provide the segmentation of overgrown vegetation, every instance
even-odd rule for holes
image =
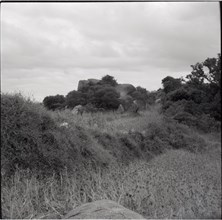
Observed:
[[[74,90],[69,92],[65,97],[62,95],[50,96],[44,97],[43,103],[46,108],[50,110],[63,109],[66,107],[71,109],[78,105],[86,106],[88,110],[90,110],[89,106],[95,109],[103,108],[105,110],[114,110],[118,108],[119,104],[123,104],[123,100],[120,99],[120,94],[117,92],[115,87],[118,85],[117,81],[112,76],[106,75],[100,80],[96,80],[99,81],[95,83],[91,82],[84,85],[80,88],[78,88],[78,91]],[[144,106],[148,103],[153,104],[155,100],[148,95],[148,91],[144,88],[140,87],[136,87],[130,95],[131,100],[136,100]]]
[[[165,114],[172,117],[180,122],[207,132],[210,130],[220,130],[221,123],[221,56],[219,53],[217,58],[207,58],[204,62],[195,64],[191,66],[193,70],[190,74],[186,76],[186,80],[182,79],[176,79],[172,77],[166,77],[162,80],[163,88],[163,109]]]
[[[108,109],[115,107],[115,101],[108,99],[106,95],[112,98],[114,93],[112,89],[117,83],[112,77],[107,76],[102,79],[102,84],[85,88],[95,93],[86,92],[84,98],[76,91],[70,92],[66,97],[56,96],[57,105],[51,103],[50,98],[45,100],[44,106],[48,106],[55,111],[49,111],[43,106],[19,94],[1,94],[1,144],[2,210],[3,218],[61,218],[70,210],[83,203],[103,199],[111,199],[141,214],[147,218],[220,218],[221,198],[221,168],[220,119],[219,115],[220,91],[218,68],[220,57],[215,60],[208,59],[203,65],[212,66],[210,70],[211,78],[207,75],[209,83],[202,80],[201,65],[193,66],[194,70],[186,82],[167,76],[163,81],[163,89],[156,92],[149,93],[148,98],[152,104],[158,99],[162,98],[162,104],[151,105],[149,109],[135,115],[127,112],[120,114],[114,111],[87,113],[80,115],[74,115],[70,109],[58,110],[57,106],[69,103],[69,105],[86,104],[85,100],[90,99],[93,105]],[[139,87],[131,93],[132,97],[143,102],[147,97],[147,91]]]
[[[203,138],[188,127],[180,124],[173,120],[160,115],[158,105],[148,112],[143,112],[137,117],[126,114],[121,115],[111,112],[80,115],[73,115],[70,110],[50,112],[46,110],[40,105],[34,103],[18,94],[13,95],[3,94],[1,98],[2,102],[1,162],[2,168],[2,190],[3,218],[60,218],[74,206],[87,202],[105,198],[114,200],[135,211],[147,216],[146,207],[159,217],[164,215],[157,211],[157,207],[150,204],[155,204],[164,204],[164,201],[157,203],[158,198],[149,199],[152,194],[156,196],[155,190],[150,192],[150,182],[154,176],[150,180],[148,173],[151,172],[153,176],[156,171],[150,170],[147,162],[170,150],[182,149],[188,152],[204,152],[209,144]],[[169,217],[173,212],[178,217],[179,210],[182,206],[176,208],[170,215],[170,207],[166,208]],[[59,126],[63,122],[68,122],[68,128]],[[161,181],[159,174],[155,181]],[[146,179],[137,179],[142,177],[146,174]],[[188,215],[185,210],[183,216]]]
[[[29,169],[34,172],[49,173],[55,172],[59,174],[65,167],[69,170],[78,165],[83,167],[86,164],[102,165],[106,166],[117,161],[121,161],[127,164],[128,162],[133,160],[135,156],[142,159],[147,160],[152,156],[163,152],[167,149],[175,149],[182,148],[197,151],[204,149],[204,143],[201,139],[199,140],[192,134],[186,126],[180,125],[172,120],[159,116],[157,112],[144,113],[137,117],[132,118],[132,116],[125,114],[120,117],[115,113],[102,113],[90,114],[83,116],[78,116],[74,117],[70,110],[59,112],[49,112],[39,105],[27,100],[17,93],[16,95],[2,95],[2,130],[1,134],[2,148],[2,168],[6,175],[12,175],[17,167],[24,169]],[[61,122],[69,122],[69,128],[60,127]],[[122,128],[120,122],[122,122]]]

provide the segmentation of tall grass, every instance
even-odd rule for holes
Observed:
[[[95,113],[84,113],[83,116],[79,115],[73,115],[71,110],[67,109],[63,111],[56,111],[52,113],[53,119],[59,123],[64,122],[68,122],[71,126],[75,124],[85,128],[96,129],[102,132],[110,133],[111,134],[115,134],[119,132],[128,132],[133,128],[134,130],[142,132],[146,128],[149,123],[160,123],[162,120],[162,116],[159,112],[159,106],[154,106],[148,111],[143,111],[138,114],[140,115],[134,115],[129,113],[119,114],[115,112],[109,111],[111,112],[99,113],[101,112]]]
[[[104,172],[100,169],[87,172],[83,170],[82,174],[70,174],[65,171],[59,175],[59,178],[54,175],[40,181],[36,175],[27,171],[17,170],[13,179],[2,188],[2,207],[4,218],[61,218],[70,210],[84,203],[94,201],[101,199],[111,199],[130,209],[135,211],[148,218],[215,218],[220,216],[221,206],[221,175],[219,162],[212,161],[205,155],[196,155],[183,150],[174,150],[162,155],[158,156],[149,163],[140,161],[135,161],[126,166],[121,167],[117,166],[111,167]]]

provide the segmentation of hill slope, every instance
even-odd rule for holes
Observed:
[[[51,112],[46,110],[40,105],[34,103],[18,94],[14,95],[3,94],[1,105],[2,129],[1,135],[2,191],[2,209],[4,218],[60,218],[74,207],[86,202],[95,201],[99,199],[109,199],[119,202],[126,207],[147,217],[170,218],[187,218],[216,217],[220,214],[221,201],[219,197],[221,192],[220,183],[221,175],[220,170],[221,160],[219,156],[221,152],[220,140],[214,135],[203,135],[160,114],[158,106],[153,106],[150,111],[141,112],[138,116],[127,114],[118,114],[114,112],[74,115],[68,110]],[[61,126],[65,121],[69,126]]]

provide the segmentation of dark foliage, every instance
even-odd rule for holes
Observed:
[[[78,105],[89,106],[93,106],[93,108],[87,107],[87,108],[89,112],[91,108],[93,112],[97,110],[95,108],[102,110],[104,109],[106,110],[110,110],[117,109],[119,105],[119,95],[114,88],[117,84],[117,81],[111,76],[107,75],[103,77],[102,78],[97,84],[90,82],[84,86],[81,90],[82,91],[76,91],[74,90],[69,92],[65,97],[61,95],[53,96],[47,96],[43,101],[44,106],[49,110],[53,110],[57,109],[59,110],[64,108],[65,106],[69,108],[73,108]]]
[[[63,107],[65,103],[65,97],[62,95],[58,95],[54,96],[48,96],[44,98],[43,103],[46,108],[50,110],[55,110],[55,109]]]
[[[100,82],[100,84],[105,85],[116,86],[117,85],[117,81],[115,80],[113,76],[107,75],[103,77],[102,78]]]
[[[162,81],[163,87],[163,89],[166,94],[179,88],[182,86],[182,82],[181,79],[174,78],[170,76],[165,77]]]
[[[97,90],[94,95],[94,101],[93,99],[94,105],[98,108],[103,108],[108,110],[111,109],[117,109],[120,103],[118,97],[119,99],[119,95],[114,88],[110,87],[104,87],[102,88]]]
[[[131,94],[132,97],[137,100],[144,100],[145,101],[148,97],[147,90],[144,88],[140,87],[136,87],[136,91],[135,91],[132,93]]]
[[[58,110],[64,109],[66,107],[71,109],[78,105],[89,106],[86,108],[88,112],[95,112],[100,110],[98,109],[109,110],[114,110],[118,108],[119,104],[122,104],[126,110],[133,104],[133,100],[137,100],[137,102],[141,109],[145,109],[147,104],[154,104],[155,102],[156,96],[158,96],[159,92],[148,94],[148,91],[144,88],[140,87],[140,86],[135,89],[133,86],[134,90],[128,93],[128,97],[123,99],[119,99],[120,97],[119,93],[116,91],[115,86],[119,84],[117,82],[113,76],[107,75],[97,82],[89,81],[86,83],[77,91],[74,90],[69,92],[66,97],[58,95],[56,96],[47,96],[43,101],[44,106],[48,109],[51,110],[59,109]],[[90,106],[93,106],[92,109]]]
[[[60,128],[52,118],[49,112],[40,105],[27,100],[18,94],[15,95],[1,95],[1,166],[7,176],[13,175],[17,168],[25,169],[29,169],[33,172],[37,172],[46,175],[53,172],[58,173],[66,168],[71,170],[74,167],[90,163],[98,164],[99,163],[106,164],[108,160],[105,152],[95,152],[96,148],[94,143],[86,131],[82,128],[76,126],[69,130]],[[88,158],[90,155],[90,161]]]
[[[84,93],[73,90],[74,91],[69,92],[66,96],[66,103],[67,107],[72,108],[73,108],[78,105],[85,105],[86,103],[86,101],[87,95]]]
[[[162,80],[163,85],[165,94],[163,105],[163,109],[165,113],[169,116],[173,116],[177,120],[183,123],[200,129],[204,131],[209,131],[209,129],[218,130],[221,119],[221,57],[219,54],[217,58],[207,58],[204,62],[195,64],[191,66],[193,70],[190,75],[186,75],[187,81],[179,81],[179,79],[175,79],[172,77],[167,77]]]
[[[168,99],[174,102],[181,100],[188,100],[190,99],[190,95],[189,95],[187,90],[182,87],[179,88],[168,93]]]
[[[147,98],[146,100],[147,104],[152,105],[156,103],[154,102],[158,99],[162,99],[163,93],[163,89],[160,89],[156,91],[147,92]]]
[[[79,170],[86,166],[102,167],[114,162],[129,164],[134,158],[139,158],[148,160],[155,155],[163,152],[167,149],[176,148],[182,148],[194,151],[204,149],[204,142],[198,139],[186,128],[172,120],[166,119],[160,123],[152,123],[147,126],[145,135],[139,132],[132,132],[125,134],[107,134],[96,130],[90,131],[83,127],[76,126],[72,126],[68,129],[58,126],[57,122],[51,117],[51,113],[40,105],[25,99],[20,95],[2,95],[1,100],[1,117],[2,121],[1,132],[1,166],[7,176],[13,175],[17,168],[28,169],[32,172],[38,173],[44,176],[53,173],[59,173],[66,169],[70,171]]]

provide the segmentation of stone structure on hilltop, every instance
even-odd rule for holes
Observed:
[[[121,113],[120,114],[124,113],[125,109],[124,111],[124,108],[122,104],[120,104],[117,110],[117,113]]]
[[[122,105],[125,111],[129,111],[128,110],[133,103],[133,99],[130,95],[126,95],[124,96],[123,96],[119,98],[120,102]]]
[[[80,80],[78,84],[78,89],[76,90],[80,91],[85,87],[89,85],[89,84],[93,84],[91,85],[96,84],[101,80],[95,79],[89,79],[87,80]]]
[[[135,99],[129,109],[129,112],[137,114],[135,113],[138,113],[139,109],[139,108],[138,104],[136,100]]]
[[[129,84],[119,84],[115,87],[116,89],[116,91],[120,94],[120,98],[125,97],[127,95],[128,95],[133,92],[136,91],[135,87],[133,85]]]
[[[73,114],[78,115],[76,114],[81,114],[82,115],[84,111],[84,107],[82,105],[78,105],[74,107],[72,111]]]
[[[136,88],[131,84],[118,84],[114,87],[117,92],[118,92],[120,96],[119,99],[121,106],[119,106],[118,111],[119,112],[124,113],[122,112],[128,111],[136,113],[139,111],[137,110],[142,110],[146,108],[145,104],[142,102],[133,103],[134,99],[132,98],[131,94],[136,91]],[[87,87],[91,85],[95,85],[99,83],[101,81],[97,79],[89,79],[87,80],[80,80],[78,84],[78,91],[83,91],[85,86],[86,87]]]
[[[66,219],[144,219],[144,217],[139,214],[128,209],[111,200],[100,200],[93,202],[84,204],[78,207],[71,211],[66,215],[63,217]]]

